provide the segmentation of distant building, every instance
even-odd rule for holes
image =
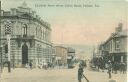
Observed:
[[[98,58],[102,56],[101,44],[97,46],[93,51],[93,58]]]
[[[105,57],[105,59],[110,60],[116,62],[127,62],[127,38],[128,38],[127,34],[127,30],[124,30],[122,29],[123,25],[122,23],[119,23],[118,27],[115,29],[115,33],[112,33],[111,35],[104,43],[100,44],[100,49],[99,49],[103,57]]]
[[[75,49],[71,48],[73,47],[69,47],[67,48],[68,52],[67,60],[68,68],[72,68],[75,61]]]
[[[67,64],[67,60],[68,52],[67,48],[62,46],[55,46],[55,50],[56,60],[56,64],[63,65]]]
[[[7,43],[5,31],[7,26],[10,26],[11,28],[11,63],[16,66],[23,66],[30,61],[32,61],[33,64],[38,63],[40,63],[45,60],[48,62],[51,61],[52,50],[51,35],[51,31],[50,24],[46,22],[44,22],[37,14],[36,16],[36,12],[32,10],[32,9],[28,7],[26,3],[25,2],[22,4],[23,5],[16,8],[11,8],[11,10],[10,11],[6,11],[2,10],[1,13],[1,30],[2,32],[0,36],[2,37],[0,39],[3,41],[1,42],[3,46],[2,51],[3,57],[3,61],[6,61],[7,57],[8,50],[7,49]],[[8,25],[8,20],[11,23],[9,24]]]
[[[69,59],[73,59],[75,56],[75,49],[74,49],[70,47],[67,48],[68,52],[68,57]]]

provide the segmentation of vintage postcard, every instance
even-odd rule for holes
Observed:
[[[0,0],[0,82],[127,82],[127,42],[128,36],[127,34],[128,30],[127,26],[128,22],[128,0]]]

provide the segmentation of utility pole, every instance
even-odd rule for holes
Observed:
[[[1,0],[0,3],[0,55],[1,59],[0,57],[1,61],[0,59],[1,65],[1,73],[3,68],[3,63],[2,58],[3,60],[2,55],[2,51],[1,38],[1,33],[2,35],[1,30]]]
[[[11,27],[11,21],[7,20],[5,27],[5,33],[7,37],[8,49],[8,54],[7,52],[8,56],[8,72],[11,72],[11,62],[10,53],[11,53],[10,50],[11,46],[10,43],[11,33],[11,29],[12,25]]]
[[[11,63],[10,54],[10,36],[11,35],[7,34],[7,38],[8,48],[8,72],[11,72],[11,66],[10,63],[11,65],[10,61]]]

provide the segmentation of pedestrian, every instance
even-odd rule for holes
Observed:
[[[124,73],[128,72],[127,71],[127,62],[124,62]]]
[[[117,74],[118,68],[119,67],[118,64],[119,66],[118,62],[115,62],[114,65],[115,74]]]
[[[125,64],[126,63],[122,63],[122,69],[123,75],[125,72],[125,67],[126,69]]]
[[[31,60],[29,64],[30,68],[31,70],[32,68],[32,64]]]
[[[28,68],[29,67],[27,62],[25,65],[25,68]]]
[[[80,65],[84,66],[82,67],[85,68],[87,67],[86,60],[81,60]]]
[[[78,71],[78,82],[81,82],[83,75],[83,71],[84,73],[83,68],[83,67],[80,63]]]
[[[112,73],[114,73],[114,67],[115,69],[114,65],[114,61],[111,62],[112,66]]]
[[[83,70],[85,66],[82,66],[84,65],[80,63],[79,65],[78,74],[78,82],[82,82],[81,81],[83,77],[88,81],[86,82],[89,82],[89,80],[85,77],[83,73],[85,71]]]
[[[108,61],[108,69],[107,67],[108,71],[107,73],[109,74],[109,78],[111,78],[112,77],[111,72],[112,66],[111,61]]]
[[[120,68],[119,69],[120,73],[123,73],[123,70],[124,66],[122,61],[120,64]]]

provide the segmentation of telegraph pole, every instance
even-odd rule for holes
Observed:
[[[1,65],[1,73],[3,68],[3,63],[2,58],[3,60],[2,55],[2,51],[1,38],[1,33],[2,35],[1,30],[1,0],[0,3],[0,55],[1,59],[0,57],[1,61],[0,59]]]
[[[8,49],[8,54],[7,52],[8,60],[8,72],[11,72],[11,64],[10,51],[11,46],[10,43],[11,33],[11,29],[12,25],[11,27],[11,21],[8,20],[6,23],[5,28],[5,33],[7,37]]]
[[[7,37],[8,47],[8,72],[11,72],[11,68],[10,61],[11,63],[10,54],[10,35],[8,33]]]

